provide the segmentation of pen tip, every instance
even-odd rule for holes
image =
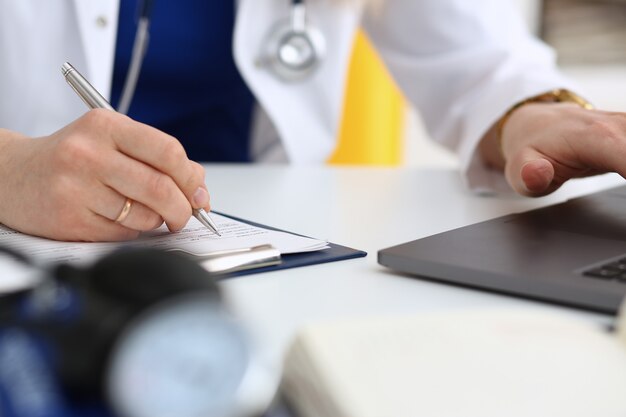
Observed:
[[[206,227],[216,234],[216,235],[220,237],[222,236],[219,232],[216,226],[212,221],[208,214],[204,209],[200,208],[198,209],[194,209],[194,214],[197,219]]]

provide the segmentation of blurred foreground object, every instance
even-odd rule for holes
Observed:
[[[42,277],[32,290],[5,296],[0,323],[0,415],[14,417],[59,417],[83,414],[73,410],[100,409],[102,413],[126,417],[183,417],[208,416],[223,417],[256,415],[267,406],[273,395],[255,360],[244,332],[223,306],[217,287],[208,273],[199,265],[179,255],[153,250],[122,250],[109,255],[85,269],[61,264],[46,273],[39,271]],[[24,270],[37,271],[34,266],[24,264]],[[260,385],[264,395],[258,396]]]
[[[386,318],[345,321],[311,326],[300,332],[287,354],[282,385],[282,391],[301,417],[452,416],[498,417],[507,416],[626,416],[626,343],[597,327],[561,315],[519,310],[485,310],[485,311],[445,313],[399,318]]]
[[[344,98],[344,105],[337,147],[328,162],[332,164],[352,164],[394,166],[402,162],[404,127],[404,114],[406,107],[402,96],[380,58],[363,32],[359,31],[355,38]]]

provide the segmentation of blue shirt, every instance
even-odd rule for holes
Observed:
[[[176,137],[184,146],[190,159],[201,161],[250,162],[249,144],[251,116],[254,99],[235,66],[232,50],[232,40],[235,16],[234,1],[222,0],[155,0],[151,16],[150,41],[129,113],[133,119],[151,125]],[[120,2],[119,24],[112,89],[112,106],[117,107],[129,65],[136,28],[138,1],[124,0]]]

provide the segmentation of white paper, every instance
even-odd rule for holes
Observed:
[[[266,244],[272,245],[283,254],[314,251],[327,248],[327,242],[319,240],[253,226],[212,212],[211,216],[222,236],[217,236],[192,217],[184,229],[175,233],[170,233],[164,225],[154,231],[146,233],[137,241],[121,243],[105,243],[61,242],[23,234],[0,225],[0,245],[11,248],[41,263],[72,262],[82,263],[91,261],[117,248],[128,246],[139,246],[166,250],[171,249],[179,249],[200,256],[218,251],[245,248]]]

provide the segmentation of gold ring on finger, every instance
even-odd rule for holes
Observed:
[[[122,209],[120,213],[114,221],[117,223],[122,223],[128,216],[131,210],[133,201],[129,198],[127,198]]]

